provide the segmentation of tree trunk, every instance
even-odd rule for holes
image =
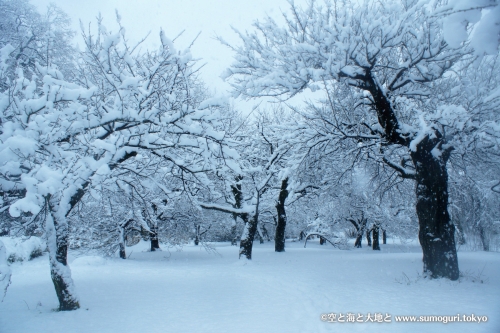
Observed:
[[[424,275],[434,278],[444,277],[453,280],[458,280],[459,272],[454,236],[454,226],[451,222],[447,207],[448,203],[448,178],[446,166],[452,147],[443,147],[443,135],[436,129],[433,134],[428,134],[413,148],[411,138],[402,133],[394,107],[373,74],[368,70],[364,78],[364,82],[374,101],[379,123],[384,130],[384,139],[392,144],[398,144],[410,148],[410,153],[415,169],[415,175],[408,175],[404,171],[400,172],[403,178],[414,178],[416,182],[416,194],[417,200],[416,209],[419,222],[419,239],[423,253],[423,267]]]
[[[195,225],[195,231],[196,233],[194,241],[194,245],[197,246],[199,245],[200,237],[200,225]]]
[[[383,229],[382,234],[383,244],[385,245],[387,240],[386,231],[387,230]]]
[[[264,239],[260,224],[257,224],[257,233],[259,237],[260,244],[263,244],[264,243]]]
[[[126,259],[125,240],[125,229],[124,227],[120,227],[119,244],[119,255],[121,259]]]
[[[282,182],[278,201],[276,205],[278,219],[277,222],[275,236],[275,252],[285,252],[285,231],[287,219],[285,208],[285,202],[289,194],[287,189],[288,183],[288,178],[285,178]]]
[[[236,216],[235,221],[234,225],[231,228],[231,245],[237,246],[237,227],[236,223],[237,217]]]
[[[266,225],[262,225],[261,227],[262,231],[262,233],[264,237],[268,242],[272,240],[271,239],[267,230],[265,226]]]
[[[320,235],[320,240],[319,244],[322,245],[326,244],[326,240],[322,237]]]
[[[380,250],[379,241],[379,227],[376,225],[372,228],[373,232],[373,244],[372,249],[375,250]]]
[[[243,233],[241,237],[240,246],[239,257],[244,256],[249,260],[253,259],[252,258],[252,252],[253,242],[257,228],[258,218],[257,213],[248,221],[248,218],[244,218],[245,223]]]
[[[161,248],[159,246],[158,231],[158,227],[159,226],[155,225],[150,228],[150,238],[151,250],[152,252],[157,250]]]
[[[444,277],[453,280],[458,280],[459,272],[454,233],[455,229],[448,212],[448,178],[446,166],[447,157],[438,149],[436,141],[427,137],[422,140],[411,154],[416,170],[416,192],[417,200],[416,209],[419,221],[419,239],[423,252],[424,275],[434,278]]]
[[[239,175],[235,177],[235,184],[231,185],[231,189],[234,199],[235,203],[232,207],[240,209],[242,207],[243,199],[242,187],[241,183],[243,176]],[[232,236],[231,245],[237,245],[237,224],[238,214],[233,214],[234,224],[231,229]],[[244,219],[245,225],[246,228],[246,220],[248,215],[243,214],[241,218]]]
[[[366,231],[367,246],[372,246],[371,233],[372,229],[370,229]]]
[[[465,234],[460,220],[459,219],[455,221],[456,232],[457,230],[458,232],[458,244],[461,245],[465,245],[466,243]]]
[[[356,238],[354,246],[357,248],[361,248],[362,247],[362,243],[361,245],[363,234],[361,233],[359,233]]]
[[[484,251],[490,251],[489,240],[483,226],[479,224],[478,229],[480,238],[483,248]]]
[[[46,230],[50,264],[51,276],[59,302],[59,310],[62,311],[76,310],[80,307],[78,299],[75,292],[74,284],[72,279],[70,270],[67,263],[68,237],[68,225],[64,216],[53,212],[52,207],[47,205],[48,211],[46,217]],[[58,216],[58,219],[54,216]]]
[[[356,230],[357,235],[356,238],[354,246],[357,248],[361,248],[362,246],[362,239],[366,226],[367,219],[365,219],[363,214],[362,212],[362,217],[357,222],[353,219],[348,219],[348,221],[352,223]]]

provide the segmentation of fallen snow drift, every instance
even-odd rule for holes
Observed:
[[[273,243],[254,244],[253,262],[237,259],[238,248],[224,244],[216,244],[219,255],[209,254],[200,246],[186,246],[180,251],[164,249],[159,252],[147,252],[148,244],[142,242],[128,250],[129,260],[105,259],[93,256],[72,257],[70,264],[82,307],[79,311],[65,312],[52,311],[59,305],[50,278],[47,254],[32,261],[12,264],[12,283],[0,308],[0,332],[144,332],[152,333],[177,332],[374,332],[500,332],[500,253],[459,252],[460,269],[467,275],[458,282],[443,280],[426,280],[419,277],[421,270],[421,251],[417,244],[401,245],[390,242],[381,246],[383,251],[373,251],[366,247],[344,251],[310,242],[305,250],[302,243],[287,242],[286,253],[274,253]],[[487,323],[399,323],[394,321],[394,315],[454,315],[459,314],[489,316]],[[333,313],[341,314],[391,314],[392,323],[331,323],[320,321],[321,313]]]

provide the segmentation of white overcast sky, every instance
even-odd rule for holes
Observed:
[[[80,19],[86,27],[90,22],[95,24],[97,16],[100,12],[104,19],[104,23],[108,30],[117,31],[115,8],[119,12],[128,37],[132,41],[137,41],[151,32],[146,44],[149,48],[159,46],[159,32],[161,27],[165,32],[167,37],[172,39],[185,29],[184,33],[176,42],[176,48],[181,49],[188,46],[200,31],[201,34],[191,49],[194,58],[201,58],[200,63],[207,63],[202,70],[202,77],[212,92],[224,93],[230,88],[219,76],[232,62],[232,51],[213,38],[217,34],[230,43],[238,43],[238,39],[231,26],[241,31],[252,29],[251,24],[257,19],[261,19],[268,15],[280,21],[282,11],[288,11],[289,5],[286,0],[143,0],[139,1],[99,0],[30,0],[42,13],[49,3],[54,3],[70,16],[72,20],[73,29],[80,33]],[[303,4],[306,0],[296,0],[295,4]],[[246,103],[246,109],[250,106]]]

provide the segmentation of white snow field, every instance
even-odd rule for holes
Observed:
[[[130,256],[128,260],[102,258],[95,256],[70,257],[70,265],[80,299],[81,310],[60,313],[54,310],[58,305],[50,275],[47,255],[28,261],[12,264],[12,283],[4,300],[0,305],[0,333],[97,332],[146,332],[151,333],[180,332],[270,332],[274,333],[313,332],[500,332],[500,253],[472,252],[459,252],[460,269],[467,275],[454,283],[444,279],[428,280],[419,277],[422,269],[420,249],[417,241],[405,246],[389,240],[379,252],[365,246],[361,249],[339,250],[310,241],[305,249],[302,242],[287,242],[286,253],[275,253],[272,242],[261,244],[255,243],[252,262],[237,259],[238,248],[225,243],[214,244],[219,255],[209,254],[202,246],[187,245],[180,251],[164,249],[160,252],[147,252],[148,244],[142,243],[127,249]],[[470,316],[487,316],[488,322],[408,322],[396,322],[395,315],[432,316]],[[338,322],[321,321],[321,314],[336,313]],[[369,312],[371,320],[380,314],[389,322],[366,322]],[[349,313],[362,322],[345,322]]]

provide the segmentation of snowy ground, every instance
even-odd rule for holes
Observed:
[[[145,252],[146,242],[135,246],[129,260],[107,259],[90,256],[71,257],[70,264],[82,306],[81,310],[69,312],[55,312],[57,301],[50,278],[47,255],[28,262],[12,264],[12,284],[3,303],[0,303],[0,333],[33,332],[146,332],[151,333],[180,332],[291,332],[476,332],[500,332],[500,253],[459,252],[460,269],[469,276],[459,282],[421,279],[421,252],[416,243],[408,245],[393,244],[390,239],[380,252],[367,248],[342,251],[310,242],[305,250],[302,243],[287,241],[287,253],[273,252],[273,243],[255,244],[253,262],[236,259],[238,248],[223,244],[216,244],[219,255],[209,254],[202,247],[186,246],[180,251]],[[488,316],[488,323],[407,323],[395,322],[395,315],[454,315],[459,314]],[[363,315],[365,321],[367,314],[391,314],[391,323],[330,323],[321,321],[320,316],[324,313]],[[483,283],[471,281],[482,272]]]

